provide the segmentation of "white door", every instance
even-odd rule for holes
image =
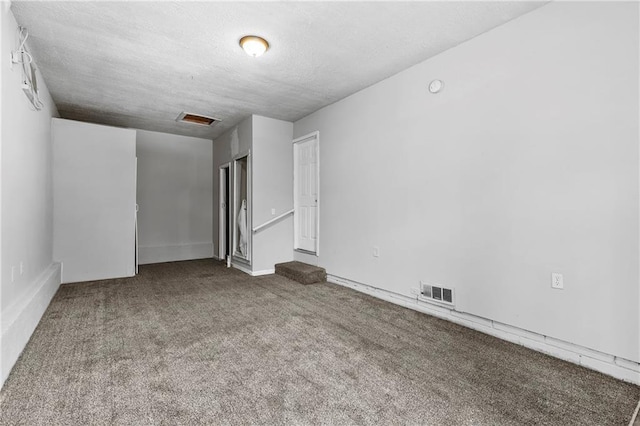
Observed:
[[[302,250],[313,253],[318,254],[319,224],[319,143],[318,131],[294,141],[294,203],[295,249]]]

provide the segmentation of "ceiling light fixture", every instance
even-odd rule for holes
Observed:
[[[238,42],[243,49],[249,56],[256,57],[260,56],[266,52],[269,48],[269,44],[264,38],[257,36],[251,35],[242,37]]]

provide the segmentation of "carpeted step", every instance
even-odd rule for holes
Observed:
[[[326,281],[326,272],[324,268],[311,265],[296,261],[281,263],[275,265],[275,273],[290,279],[297,281],[302,284],[311,284]]]

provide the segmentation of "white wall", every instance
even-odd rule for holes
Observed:
[[[136,146],[138,160],[137,187],[140,264],[213,257],[212,228],[213,186],[212,140],[139,130],[138,129]]]
[[[135,275],[135,206],[136,202],[135,167],[136,131],[132,130],[62,119],[52,119],[54,224],[53,229],[53,255],[55,260],[61,262],[63,268],[62,279],[63,283],[127,277]]]
[[[638,5],[634,3],[567,3],[553,2],[308,116],[294,124],[294,137],[320,130],[322,222],[319,264],[331,274],[408,296],[421,279],[455,287],[457,299],[456,309],[631,360],[640,361],[638,271],[639,200],[638,133]],[[435,96],[428,92],[428,82],[437,78],[445,80],[445,90]],[[550,289],[550,273],[564,273],[564,290]],[[380,246],[380,258],[372,257],[372,246]]]
[[[1,142],[0,149],[1,186],[0,235],[1,243],[0,270],[0,303],[2,332],[0,342],[0,381],[4,382],[60,283],[59,266],[52,262],[52,179],[50,133],[51,117],[59,115],[40,74],[38,84],[44,107],[40,112],[33,111],[20,86],[22,73],[17,65],[10,69],[9,54],[15,48],[17,24],[7,4],[3,2],[0,6],[1,22],[0,74],[1,78]]]
[[[293,123],[254,115],[253,120],[253,148],[252,152],[253,176],[253,200],[252,207],[253,227],[256,227],[281,214],[293,208]],[[273,272],[275,264],[293,260],[293,216],[290,215],[264,228],[253,235],[253,254],[252,271],[259,274]]]

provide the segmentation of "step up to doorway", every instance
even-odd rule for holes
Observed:
[[[326,269],[315,266],[296,261],[292,261],[275,265],[275,273],[296,281],[302,284],[311,284],[326,281]]]

